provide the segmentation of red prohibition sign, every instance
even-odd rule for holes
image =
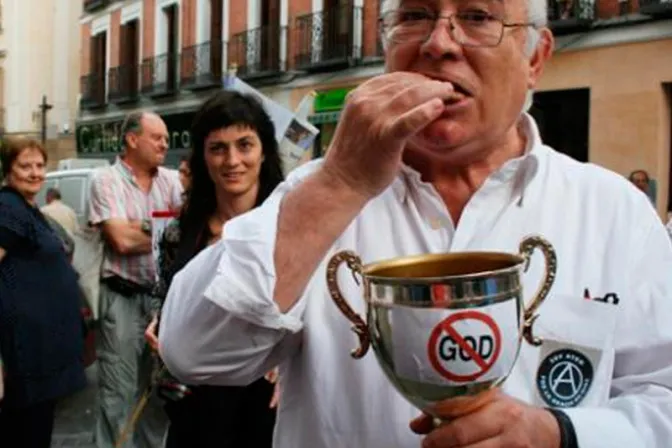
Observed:
[[[436,325],[431,334],[427,344],[429,360],[436,371],[449,380],[456,382],[469,382],[477,379],[489,371],[497,360],[501,351],[501,334],[497,325],[491,316],[474,310],[455,312]],[[437,346],[441,338],[443,332],[447,333],[458,345],[463,350],[468,354],[471,358],[481,369],[472,374],[462,375],[451,372],[442,365],[437,356]],[[454,327],[454,323],[463,320],[477,320],[482,322],[491,329],[494,339],[494,351],[489,361],[484,360]]]

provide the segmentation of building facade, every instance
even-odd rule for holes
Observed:
[[[195,108],[214,90],[220,88],[223,75],[235,66],[238,76],[282,104],[294,109],[309,92],[316,92],[310,120],[322,130],[310,156],[321,156],[328,146],[347,92],[369,78],[383,72],[383,55],[378,32],[379,0],[85,0],[81,26],[81,108],[77,129],[78,150],[83,157],[111,157],[119,151],[119,126],[125,112],[142,108],[154,110],[164,116],[171,133],[171,164],[190,147],[189,127]],[[540,125],[544,139],[555,148],[580,160],[595,162],[624,174],[636,169],[647,169],[656,182],[656,202],[662,214],[667,208],[670,186],[672,50],[672,0],[549,0],[549,20],[557,38],[556,53],[545,72],[532,112]]]
[[[15,1],[3,0],[0,5],[0,125],[5,135],[24,135],[39,138],[45,135],[52,158],[60,158],[75,154],[74,147],[74,129],[78,106],[79,86],[76,79],[79,69],[79,34],[77,25],[81,14],[82,6],[80,2],[65,2],[58,0],[29,0]],[[42,110],[43,99],[48,106],[44,121]]]

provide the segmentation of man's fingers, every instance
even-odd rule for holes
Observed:
[[[427,446],[448,447],[466,447],[479,442],[496,437],[503,432],[505,423],[502,416],[507,414],[507,409],[495,402],[493,405],[484,407],[472,413],[456,419],[442,426],[435,431],[428,434],[423,443],[423,447]]]
[[[390,129],[391,138],[395,140],[404,140],[414,135],[439,117],[442,113],[445,107],[441,98],[435,98],[412,109],[399,117],[391,124]]]
[[[397,86],[402,85],[410,86],[417,83],[429,80],[430,79],[425,76],[415,72],[393,72],[374,77],[362,83],[357,89],[359,91],[368,92],[372,92],[388,85],[393,85]]]
[[[411,421],[410,426],[411,430],[417,434],[422,434],[420,435],[428,434],[435,429],[433,418],[426,414],[424,414]]]

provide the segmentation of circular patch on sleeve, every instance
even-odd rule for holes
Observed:
[[[553,408],[568,408],[578,406],[588,393],[593,382],[594,370],[592,363],[586,356],[577,350],[569,349],[559,349],[546,356],[540,364],[538,369],[536,381],[539,394],[543,401]]]

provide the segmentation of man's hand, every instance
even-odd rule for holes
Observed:
[[[557,422],[550,412],[541,408],[531,406],[507,396],[498,390],[487,403],[471,412],[455,417],[435,429],[432,417],[424,415],[411,421],[411,429],[418,434],[428,434],[422,444],[422,448],[560,448],[560,430]]]
[[[326,156],[323,168],[332,173],[351,188],[370,198],[374,197],[384,190],[395,178],[401,165],[402,155],[407,141],[439,117],[445,109],[444,101],[453,94],[454,90],[452,83],[433,80],[417,73],[403,72],[396,72],[378,76],[365,82],[349,93],[343,112]]]
[[[158,318],[155,316],[150,323],[146,329],[144,335],[145,339],[148,344],[153,350],[158,351],[159,341],[158,342],[157,332]]]

